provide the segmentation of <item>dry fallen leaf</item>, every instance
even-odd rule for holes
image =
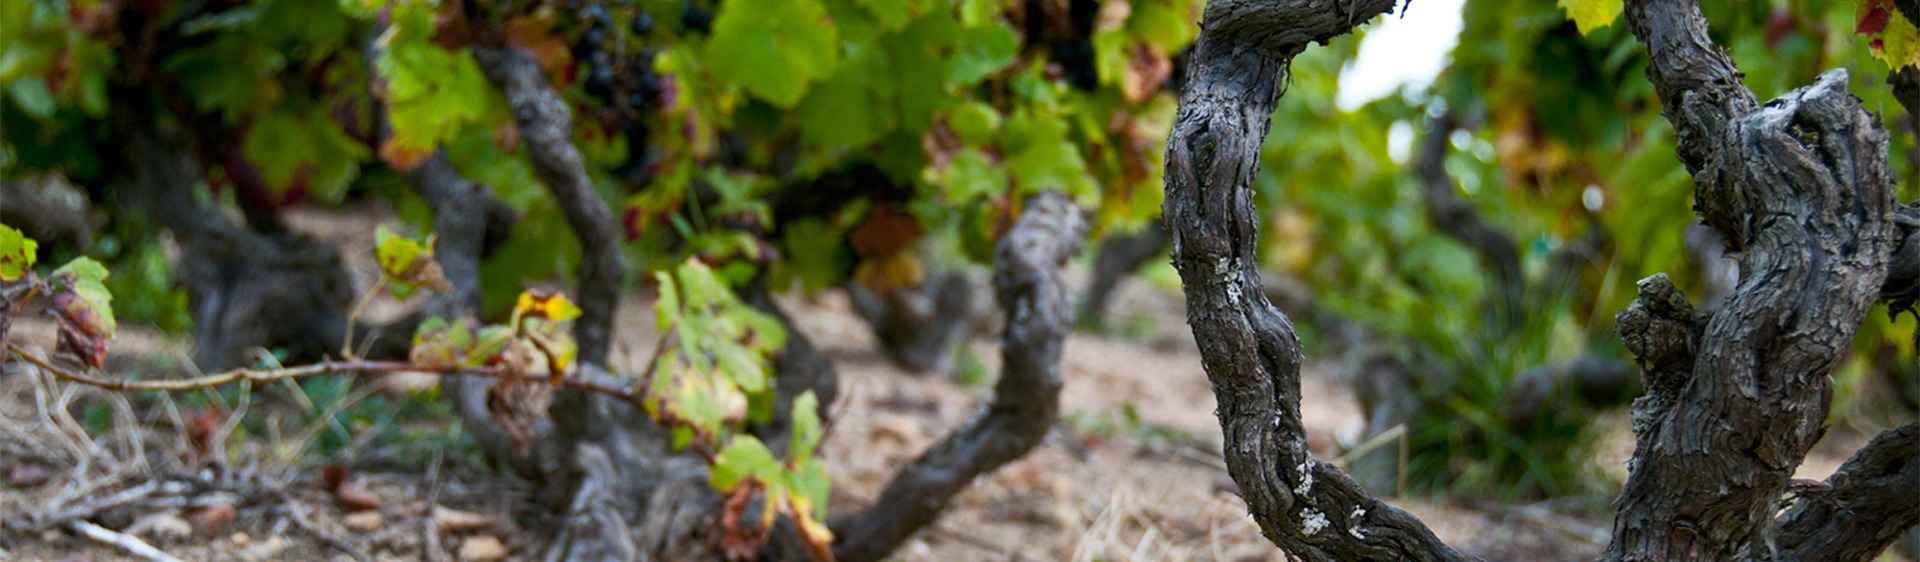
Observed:
[[[434,506],[433,511],[434,520],[440,531],[445,532],[466,532],[486,529],[493,525],[491,518],[481,514],[439,506]]]
[[[28,488],[38,486],[48,481],[53,473],[45,466],[29,462],[23,462],[14,465],[9,469],[7,480],[9,486],[15,488]]]
[[[222,532],[233,522],[237,515],[235,508],[231,504],[220,503],[194,509],[188,512],[187,518],[197,536],[208,537],[217,535]]]
[[[501,560],[505,559],[509,549],[497,538],[491,535],[477,535],[462,541],[457,554],[459,559],[464,562],[485,562]]]
[[[366,533],[378,530],[383,527],[384,522],[381,513],[377,511],[363,511],[349,514],[342,518],[342,523],[347,529],[357,532]]]

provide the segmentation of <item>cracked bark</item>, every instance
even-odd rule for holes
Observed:
[[[1178,115],[1167,146],[1165,219],[1173,238],[1173,261],[1185,285],[1189,322],[1216,395],[1228,469],[1265,536],[1293,556],[1314,561],[1405,560],[1470,560],[1439,541],[1418,519],[1371,496],[1338,468],[1314,459],[1308,451],[1300,411],[1300,345],[1290,322],[1266,299],[1256,264],[1258,220],[1251,188],[1259,164],[1258,155],[1292,58],[1313,43],[1326,41],[1394,7],[1392,0],[1288,0],[1267,2],[1215,0],[1206,5],[1200,36],[1192,51]]]
[[[1774,546],[1780,560],[1821,561],[1872,560],[1907,529],[1920,522],[1920,502],[1913,501],[1920,493],[1920,425],[1910,424],[1881,433],[1853,455],[1823,483],[1795,493],[1794,503],[1776,523]]]
[[[844,562],[863,562],[883,559],[917,531],[930,523],[976,478],[1025,455],[1041,442],[1057,417],[1062,380],[1057,366],[1072,322],[1070,298],[1061,278],[1061,268],[1080,248],[1087,227],[1078,209],[1064,196],[1049,193],[1031,198],[1017,223],[1000,242],[996,250],[994,282],[996,294],[1008,320],[1001,342],[1003,370],[990,405],[897,472],[872,506],[858,513],[834,519],[831,526],[836,538],[834,557]]]
[[[1662,275],[1641,282],[1639,299],[1617,319],[1621,335],[1642,365],[1649,393],[1635,402],[1633,423],[1638,442],[1625,489],[1617,503],[1613,537],[1604,561],[1773,559],[1766,537],[1774,503],[1810,447],[1822,436],[1830,395],[1828,375],[1846,352],[1863,317],[1880,294],[1895,243],[1886,132],[1847,90],[1847,73],[1839,69],[1762,106],[1739,81],[1740,73],[1708,36],[1706,22],[1694,0],[1632,0],[1626,6],[1628,26],[1650,53],[1649,77],[1677,133],[1679,158],[1695,179],[1695,210],[1740,256],[1741,283],[1716,312],[1699,314]]]

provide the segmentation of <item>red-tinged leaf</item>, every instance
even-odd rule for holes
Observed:
[[[743,520],[751,499],[761,487],[757,481],[746,481],[744,485],[738,486],[728,493],[723,507],[721,547],[729,560],[742,560],[751,559],[764,544],[770,533],[770,527],[746,524]]]
[[[1865,35],[1878,34],[1884,32],[1890,20],[1891,14],[1890,0],[1864,0],[1855,32]]]
[[[568,68],[572,66],[571,52],[565,38],[550,32],[551,26],[550,18],[537,15],[510,18],[503,26],[507,41],[511,45],[525,50],[533,56],[549,79],[559,87],[565,87],[570,79]]]
[[[343,511],[351,512],[377,510],[384,504],[380,497],[358,485],[352,482],[344,482],[333,490],[335,502]]]
[[[108,343],[115,334],[116,324],[111,306],[111,295],[103,284],[108,275],[104,266],[88,258],[77,258],[55,271],[50,277],[51,296],[49,309],[55,317],[58,325],[58,349],[86,365],[97,368],[104,365]]]
[[[379,158],[396,169],[402,171],[410,171],[416,168],[426,159],[431,156],[430,151],[410,147],[398,142],[394,138],[390,138],[381,144],[379,148]]]
[[[222,413],[213,409],[209,409],[190,414],[185,420],[187,437],[195,452],[203,456],[210,450],[211,438],[221,425],[224,418]]]
[[[338,464],[330,464],[323,468],[322,475],[326,490],[331,491],[338,489],[346,480],[348,473],[347,469],[343,466]]]
[[[911,214],[887,205],[877,205],[871,210],[866,218],[851,234],[851,241],[856,254],[864,258],[876,258],[892,256],[907,249],[923,235],[924,230],[918,219]]]

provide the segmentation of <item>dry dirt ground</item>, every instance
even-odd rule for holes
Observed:
[[[1126,285],[1113,308],[1120,322],[1136,327],[1126,337],[1076,333],[1066,345],[1064,419],[1040,450],[976,482],[936,526],[921,533],[895,555],[901,561],[1278,561],[1287,559],[1261,537],[1220,466],[1212,397],[1176,295],[1144,282]],[[433,490],[423,463],[380,458],[380,443],[361,443],[346,482],[380,506],[355,517],[345,513],[315,464],[278,462],[289,439],[265,437],[235,444],[227,470],[173,473],[190,491],[159,489],[153,495],[177,498],[137,509],[102,510],[93,522],[139,536],[183,560],[352,560],[329,541],[377,560],[422,560],[424,514]],[[830,292],[812,297],[788,296],[783,303],[804,332],[835,362],[843,379],[824,453],[832,469],[835,512],[855,508],[875,496],[892,471],[978,409],[991,384],[906,374],[885,360],[841,293]],[[193,441],[194,425],[221,427],[225,418],[177,414],[160,407],[116,416],[111,432],[88,435],[78,422],[62,418],[58,405],[99,393],[85,389],[51,386],[15,368],[0,375],[0,523],[61,506],[102,501],[157,477],[140,459],[206,449]],[[1606,534],[1606,516],[1562,514],[1551,503],[1501,506],[1443,499],[1401,499],[1394,502],[1426,520],[1444,540],[1496,561],[1592,560]],[[439,472],[435,540],[448,553],[477,552],[496,539],[508,559],[539,559],[548,520],[525,484],[477,465],[449,460]],[[1304,409],[1313,447],[1324,458],[1336,458],[1362,424],[1356,402],[1322,367],[1310,367],[1304,378]],[[0,560],[126,560],[127,554],[62,527],[10,533],[0,524]],[[177,357],[186,352],[181,342],[127,326],[117,346]],[[1613,416],[1600,461],[1618,476],[1632,444],[1622,416]],[[624,305],[621,330],[627,342],[653,341],[649,304],[637,299]],[[370,230],[302,221],[310,229],[353,248],[370,246]],[[969,344],[984,373],[996,370],[995,338],[984,334]],[[1810,458],[1802,477],[1824,477],[1841,460],[1844,448]],[[45,325],[16,326],[15,341],[51,342]],[[618,349],[617,360],[632,361],[646,350]],[[365,275],[372,267],[360,259],[354,265]]]

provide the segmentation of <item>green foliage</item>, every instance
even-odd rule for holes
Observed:
[[[823,6],[816,0],[737,0],[723,4],[714,25],[714,33],[708,44],[707,57],[713,72],[722,79],[739,85],[755,95],[781,107],[791,108],[801,99],[810,83],[827,74],[838,61],[837,32]]]
[[[109,339],[114,335],[117,325],[111,305],[112,295],[104,283],[110,274],[104,266],[91,258],[78,257],[49,274],[49,284],[56,296],[56,305],[62,308],[62,314],[72,317],[94,336]],[[74,297],[69,303],[60,303],[59,294],[69,293]]]
[[[466,49],[448,49],[432,42],[434,29],[432,5],[424,2],[393,2],[392,24],[380,41],[385,46],[374,63],[379,80],[377,93],[385,104],[393,136],[381,147],[381,157],[401,168],[410,168],[441,145],[451,140],[468,125],[502,126],[508,118],[502,101]]]
[[[751,483],[764,494],[763,513],[759,520],[763,529],[771,525],[774,513],[784,513],[795,521],[809,541],[823,546],[832,539],[825,526],[830,486],[824,463],[813,455],[821,437],[816,398],[810,390],[794,400],[793,438],[785,460],[778,459],[760,440],[751,435],[736,435],[715,455],[710,475],[710,485],[722,493],[736,491],[743,483]]]
[[[659,327],[674,344],[663,350],[650,368],[655,374],[644,403],[651,416],[670,421],[693,432],[688,436],[709,443],[725,442],[734,427],[749,420],[764,421],[771,417],[770,401],[758,398],[772,393],[767,358],[785,344],[786,334],[778,320],[741,302],[712,269],[697,260],[688,260],[671,273],[655,273],[660,295],[655,307]]]
[[[254,122],[242,144],[244,155],[257,166],[269,187],[281,193],[299,187],[320,201],[339,202],[359,172],[359,162],[369,156],[369,151],[333,124],[332,118],[323,108],[315,106],[302,111],[278,108],[261,115]]]
[[[12,227],[0,224],[0,281],[12,282],[18,280],[31,270],[37,256],[37,242]]]

